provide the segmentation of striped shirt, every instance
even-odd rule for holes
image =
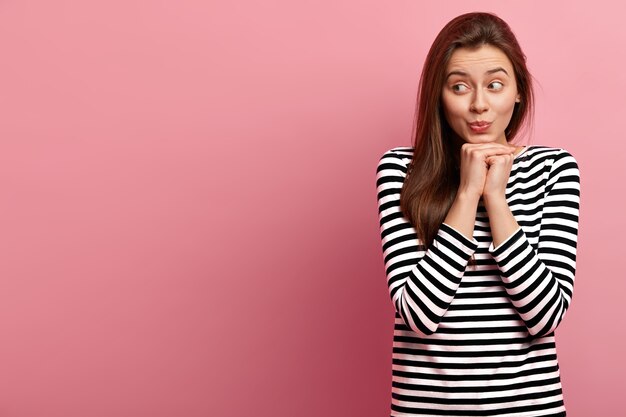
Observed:
[[[450,225],[442,222],[432,245],[426,250],[417,236],[415,229],[401,213],[399,201],[401,188],[412,156],[412,148],[400,147],[389,150],[381,158],[377,168],[377,193],[383,254],[389,293],[396,311],[393,343],[391,416],[565,416],[565,411],[554,334],[572,300],[575,271],[580,189],[579,170],[575,158],[564,149],[533,145],[525,147],[514,159],[506,190],[506,199],[519,227],[497,247],[493,246],[487,213],[481,199],[477,209],[473,238],[468,238]],[[473,254],[477,266],[467,264]]]

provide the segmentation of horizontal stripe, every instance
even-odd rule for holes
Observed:
[[[543,146],[529,146],[514,159],[505,194],[510,209],[519,227],[497,246],[493,245],[488,214],[482,200],[478,203],[473,235],[470,239],[450,225],[442,222],[431,246],[427,249],[400,209],[400,194],[413,154],[413,148],[400,147],[387,151],[377,165],[376,180],[382,252],[390,298],[395,308],[392,360],[391,416],[435,415],[450,416],[561,416],[565,413],[554,334],[571,303],[575,278],[580,192],[580,180],[577,162],[567,150]],[[476,265],[467,266],[471,257]]]

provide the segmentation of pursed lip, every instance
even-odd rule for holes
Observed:
[[[490,122],[482,121],[479,121],[475,122],[469,123],[469,129],[474,133],[479,134],[488,132],[491,124]]]
[[[475,121],[477,122],[473,122],[469,123],[470,126],[474,126],[479,127],[487,126],[491,124],[491,122],[483,121]]]

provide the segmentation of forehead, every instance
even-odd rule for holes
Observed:
[[[512,71],[512,63],[504,52],[498,48],[491,45],[483,45],[478,48],[468,48],[464,47],[458,48],[454,51],[447,65],[447,71],[458,70],[463,70],[467,72],[480,71],[498,66],[505,68],[511,75]]]

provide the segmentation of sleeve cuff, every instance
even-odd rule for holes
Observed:
[[[523,237],[524,233],[522,228],[518,226],[515,232],[514,232],[506,239],[502,242],[496,248],[494,245],[492,240],[488,250],[496,260],[513,245],[519,240]]]
[[[459,243],[464,245],[466,248],[471,250],[472,252],[476,250],[478,246],[478,241],[473,237],[470,239],[464,235],[459,231],[446,223],[442,223],[440,229],[441,230],[447,233]]]

